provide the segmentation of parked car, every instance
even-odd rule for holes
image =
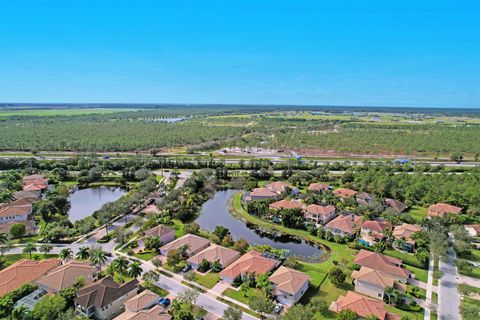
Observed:
[[[170,304],[171,300],[167,298],[160,298],[158,303],[163,307],[167,307]]]
[[[279,314],[283,308],[283,305],[279,303],[277,303],[274,308],[274,310],[273,310],[275,314]]]
[[[192,269],[191,265],[187,264],[182,270],[182,272],[187,272]]]

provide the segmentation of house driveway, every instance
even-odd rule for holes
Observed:
[[[212,288],[210,290],[218,294],[219,295],[221,295],[226,289],[230,287],[230,284],[226,282],[221,280]]]

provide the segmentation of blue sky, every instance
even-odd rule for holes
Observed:
[[[306,104],[442,107],[480,107],[480,3],[476,1],[383,0],[347,1],[288,1],[234,0],[210,1],[74,0],[47,1],[43,0],[0,0],[0,102],[118,102]]]

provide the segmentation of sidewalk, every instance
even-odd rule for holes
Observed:
[[[430,306],[432,303],[433,282],[433,280],[434,259],[432,255],[429,260],[428,273],[428,278],[426,290],[426,297],[424,309],[424,320],[430,320],[431,314]]]

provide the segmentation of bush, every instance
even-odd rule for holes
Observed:
[[[111,235],[105,235],[105,236],[97,240],[98,243],[106,243],[110,241],[111,239]]]

